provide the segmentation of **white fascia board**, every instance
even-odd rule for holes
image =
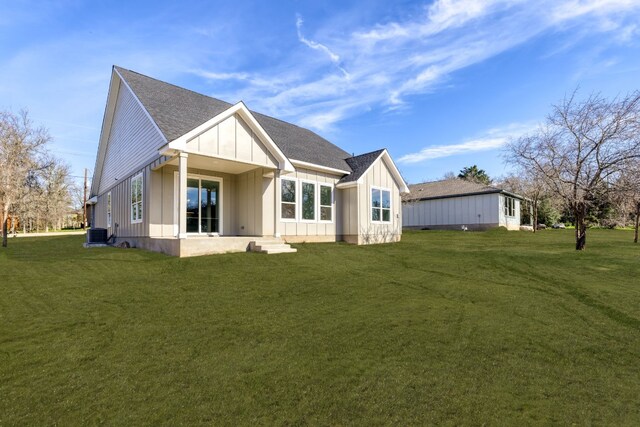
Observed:
[[[97,194],[99,187],[99,183],[101,178],[104,161],[109,130],[110,130],[115,110],[115,106],[120,85],[121,79],[115,72],[115,68],[113,68],[107,96],[107,100],[103,117],[98,149],[91,186],[90,194]]]
[[[385,149],[382,155],[387,162],[387,165],[390,169],[392,174],[396,180],[400,188],[400,193],[409,193],[410,191],[407,185],[387,150]]]
[[[296,167],[305,168],[318,171],[331,173],[343,175],[347,175],[351,173],[350,171],[343,170],[324,166],[298,160],[291,159],[291,163]]]
[[[236,113],[247,123],[273,156],[278,160],[280,169],[286,172],[294,172],[295,169],[289,160],[257,121],[253,115],[242,101],[240,101],[228,109],[183,135],[172,141],[162,149],[168,148],[182,151],[186,151],[186,145],[188,141],[205,132]]]
[[[106,154],[107,146],[112,124],[119,92],[124,87],[129,91],[148,119],[165,142],[167,141],[164,135],[139,99],[116,68],[112,66],[112,75],[107,98],[107,103],[104,114],[99,143],[98,153],[96,159],[90,194],[96,194],[99,189],[99,183],[101,178],[104,161]]]
[[[136,95],[134,91],[130,87],[126,81],[114,67],[114,72],[119,76],[122,83],[129,91],[148,119],[164,141],[168,142],[165,136],[158,126],[155,121]]]
[[[89,205],[93,205],[97,203],[98,197],[96,196],[94,196],[87,200],[86,204]]]
[[[358,185],[358,181],[352,181],[348,182],[339,184],[336,185],[336,188],[341,189],[355,187]]]
[[[400,193],[409,193],[410,191],[406,183],[402,177],[400,173],[387,150],[388,149],[384,149],[383,151],[375,161],[373,161],[357,181],[358,185],[363,183],[363,178],[373,166],[377,162],[382,158],[386,163],[399,188]],[[345,187],[337,187],[340,188],[347,188]]]

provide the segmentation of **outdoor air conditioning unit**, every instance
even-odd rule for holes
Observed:
[[[87,233],[87,243],[92,244],[106,244],[108,236],[107,235],[107,229],[101,228],[90,228]]]

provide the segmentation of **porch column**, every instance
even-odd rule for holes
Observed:
[[[281,196],[281,190],[280,171],[279,169],[274,172],[274,190],[275,194],[274,201],[274,209],[275,207],[274,216],[274,237],[280,238],[281,234],[280,232],[281,208],[281,202],[280,204]]]
[[[187,165],[188,153],[181,152],[179,155],[178,182],[179,180],[178,191],[178,219],[179,229],[178,238],[183,239],[187,237],[186,228],[187,188]]]

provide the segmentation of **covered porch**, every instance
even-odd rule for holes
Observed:
[[[237,237],[279,237],[280,214],[276,203],[279,187],[276,183],[279,172],[277,168],[218,158],[199,154],[184,152],[177,152],[170,156],[162,156],[151,167],[151,180],[149,237],[153,238],[197,240],[199,245],[208,238]]]

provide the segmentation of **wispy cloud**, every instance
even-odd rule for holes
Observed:
[[[478,137],[469,139],[462,142],[446,145],[439,145],[429,146],[415,153],[408,154],[403,156],[398,159],[398,163],[408,164],[412,164],[424,162],[430,160],[458,155],[468,154],[476,152],[498,149],[506,145],[511,139],[516,138],[529,132],[536,128],[535,123],[513,123],[502,127],[490,129],[482,135]]]
[[[302,33],[302,29],[304,21],[300,15],[297,15],[296,24],[298,40],[302,43],[311,48],[322,52],[328,56],[329,58],[338,68],[344,75],[345,77],[349,78],[349,74],[340,64],[340,56],[335,53],[325,45],[308,39],[304,37]]]
[[[228,71],[211,70],[212,76],[234,78],[245,84],[232,89],[257,109],[325,131],[346,118],[376,108],[386,112],[410,104],[410,97],[431,92],[450,80],[455,72],[486,60],[524,43],[544,33],[553,31],[560,44],[564,33],[567,38],[586,37],[596,32],[606,33],[619,40],[630,40],[635,32],[635,22],[640,10],[640,2],[633,0],[544,0],[533,2],[526,0],[437,0],[423,8],[422,13],[410,19],[376,24],[372,26],[348,31],[341,28],[321,28],[313,37],[303,34],[303,16],[297,15],[295,22],[298,41],[304,46],[322,54],[302,61],[304,50],[294,55],[296,64],[285,64],[276,70],[262,70],[261,81]],[[576,34],[575,29],[586,26],[592,31]]]

